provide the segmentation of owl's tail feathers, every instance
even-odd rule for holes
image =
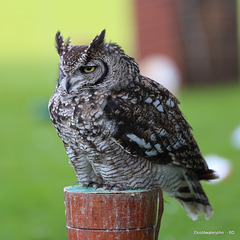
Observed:
[[[213,210],[203,189],[200,183],[199,184],[199,179],[196,175],[189,172],[190,171],[185,171],[185,174],[183,174],[185,179],[182,183],[175,196],[175,198],[179,201],[186,211],[188,216],[193,220],[197,220],[199,215],[203,213],[204,213],[206,219],[209,219],[213,214]],[[206,181],[207,180],[213,179],[214,175],[208,176],[209,177],[204,177]]]

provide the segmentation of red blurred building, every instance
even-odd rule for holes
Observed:
[[[237,5],[236,0],[229,1],[223,0],[135,0],[136,7],[138,50],[138,60],[140,61],[153,54],[158,54],[162,56],[166,56],[174,62],[180,71],[182,78],[187,83],[203,84],[206,83],[215,83],[238,80],[238,63],[237,20]]]

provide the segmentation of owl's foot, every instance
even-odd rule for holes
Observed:
[[[115,191],[120,191],[124,190],[122,186],[118,185],[113,185],[105,183],[101,183],[91,182],[86,186],[88,187],[92,187],[96,190],[100,188],[103,188],[101,189],[112,191],[112,190]]]
[[[111,184],[107,184],[101,183],[99,187],[103,188],[104,190],[115,191],[120,191],[124,190],[122,186],[116,184],[112,185]]]
[[[95,191],[98,187],[99,189],[99,186],[103,183],[91,182],[87,185],[87,188],[91,187],[95,189]]]
[[[108,190],[109,188],[108,184],[94,182],[90,182],[87,186],[87,188],[90,187],[94,188],[96,190],[100,188],[103,188],[104,190]]]
[[[85,186],[87,188],[91,187],[95,189],[96,190],[100,188],[105,189],[103,190],[116,191],[122,191],[125,189],[120,185],[115,184],[113,185],[105,183],[91,182],[87,184],[82,185]],[[77,181],[73,183],[72,187],[75,186],[75,185],[80,183],[81,182]]]
[[[99,183],[93,182],[87,183],[89,184],[83,184],[79,182],[81,181],[77,181],[73,183],[72,187],[76,185],[77,184],[78,184],[84,187],[88,188],[89,187],[93,187],[95,189],[97,188],[95,187],[99,185]]]
[[[109,191],[113,190],[114,191],[123,191],[124,190],[122,186],[118,185],[114,185],[110,186],[110,187]]]

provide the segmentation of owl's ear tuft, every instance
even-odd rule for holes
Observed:
[[[87,50],[87,54],[91,54],[93,52],[97,51],[101,51],[104,45],[105,32],[105,28],[101,33],[94,38],[90,44]]]
[[[55,41],[56,39],[56,45],[57,51],[60,57],[61,55],[62,57],[64,50],[64,46],[65,44],[62,36],[61,35],[60,31],[59,30],[56,34]]]
[[[59,55],[60,56],[61,56],[68,52],[71,48],[71,41],[69,37],[64,43],[64,41],[63,37],[62,37],[60,32],[57,32],[55,39],[56,41],[56,45],[57,51]]]
[[[65,52],[68,52],[71,48],[71,40],[72,39],[68,38],[67,39],[65,42]]]

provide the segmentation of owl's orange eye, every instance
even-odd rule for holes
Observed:
[[[83,70],[85,73],[89,73],[95,70],[96,67],[94,66],[86,66],[88,67],[84,67]]]

